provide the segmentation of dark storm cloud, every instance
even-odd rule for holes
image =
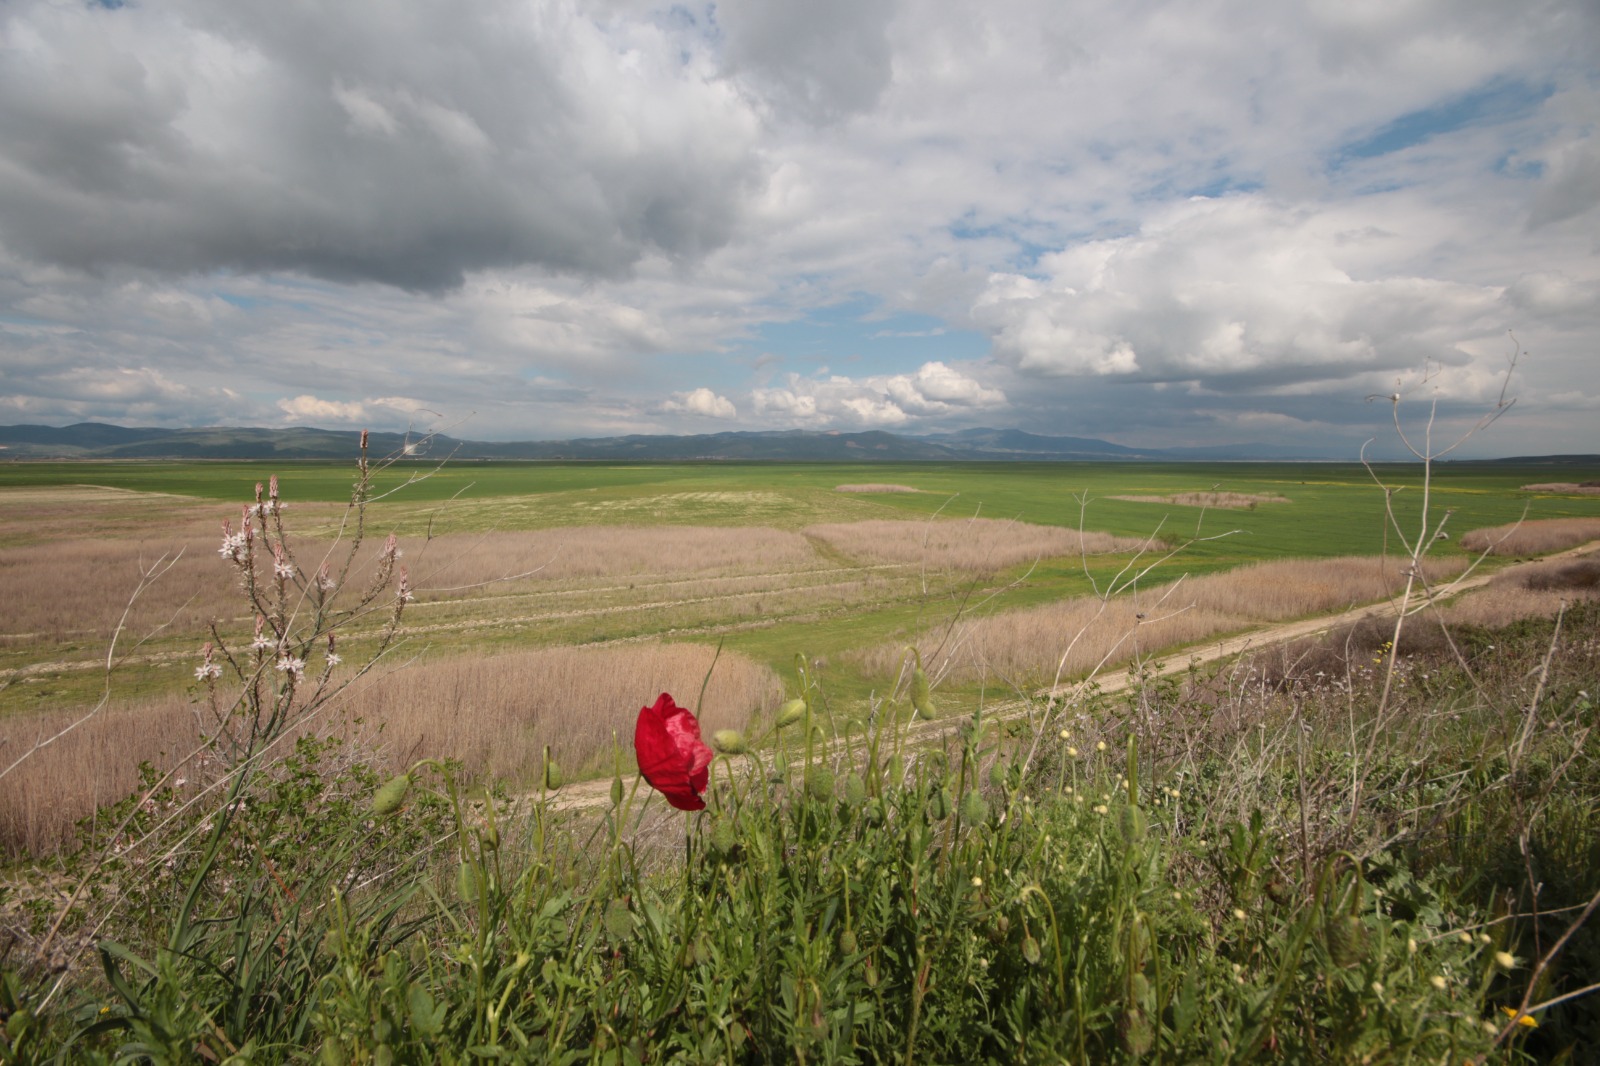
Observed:
[[[754,85],[783,112],[794,114],[809,122],[823,123],[872,109],[892,78],[892,57],[886,29],[895,7],[893,0],[813,0],[807,3],[735,0],[717,5],[716,18],[725,35],[725,57],[729,67]]]
[[[603,25],[561,5],[370,3],[236,5],[175,2],[117,9],[26,3],[7,6],[0,19],[0,239],[24,258],[90,272],[125,266],[174,273],[296,271],[339,281],[376,281],[413,289],[451,288],[472,270],[530,264],[562,272],[616,277],[648,252],[691,258],[727,242],[760,175],[752,150],[756,126],[730,86],[683,68],[699,63],[651,24]]]

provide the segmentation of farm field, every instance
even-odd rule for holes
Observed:
[[[1398,568],[1360,562],[1396,551],[1373,474],[1357,465],[1299,464],[640,464],[394,463],[377,476],[360,563],[376,571],[383,539],[392,533],[415,598],[374,682],[351,691],[348,715],[383,722],[403,673],[459,680],[418,682],[436,708],[412,708],[386,739],[404,752],[482,731],[428,729],[418,722],[456,720],[464,701],[502,721],[516,701],[543,706],[532,651],[615,649],[605,674],[639,690],[692,690],[720,644],[731,680],[708,691],[713,718],[738,726],[775,708],[797,652],[826,680],[830,713],[853,717],[902,681],[909,647],[916,646],[949,706],[1014,695],[1081,673],[1276,621],[1368,602],[1397,587]],[[292,547],[303,579],[351,532],[340,499],[350,491],[351,467],[324,463],[33,463],[0,465],[0,728],[13,746],[106,697],[117,707],[56,756],[88,766],[111,793],[131,785],[134,765],[193,741],[200,647],[209,640],[246,644],[255,621],[240,602],[236,570],[218,556],[222,520],[235,522],[258,483],[277,473]],[[1440,467],[1429,502],[1456,535],[1526,518],[1600,524],[1600,498],[1521,491],[1522,484],[1549,481],[1548,468]],[[543,745],[551,743],[578,772],[599,768],[609,729],[625,729],[634,708],[613,690],[566,683],[593,704],[567,705],[589,740],[545,718],[528,733],[495,729],[447,750],[477,771],[517,777],[533,773]],[[1416,469],[1377,468],[1409,537],[1422,493]],[[685,674],[662,675],[650,657],[663,642],[699,648]],[[351,625],[340,638],[340,658],[360,662],[378,627]],[[1453,540],[1439,540],[1433,577],[1459,572],[1470,558]],[[1231,599],[1220,573],[1244,566],[1264,567]],[[1121,608],[1094,597],[1137,574]],[[115,721],[189,723],[143,732]]]
[[[640,1023],[628,1046],[739,1047],[895,1046],[923,1017],[921,1044],[942,1061],[975,1061],[1033,1039],[1062,1061],[1141,1061],[1157,1039],[1180,1062],[1220,1045],[1224,1061],[1255,1061],[1268,1049],[1410,1050],[1469,1062],[1516,1043],[1541,1059],[1587,1040],[1595,880],[1592,732],[1600,499],[1521,486],[1549,480],[1546,470],[1444,469],[1429,485],[1429,512],[1450,522],[1420,533],[1415,471],[1305,466],[543,466],[386,470],[361,532],[336,498],[350,471],[297,465],[280,474],[281,511],[255,496],[267,464],[0,467],[0,751],[14,758],[0,802],[0,934],[23,966],[0,987],[16,1048],[171,1032],[174,1047],[231,1053],[258,1039],[284,1062],[448,1046],[609,1047],[612,1019],[662,1011],[625,991],[672,980],[687,1021]],[[687,789],[634,766],[636,708],[660,691],[694,707],[712,750],[705,812],[653,808],[650,790]],[[1347,609],[1439,587],[1472,568],[1477,589],[1404,627]],[[483,1034],[456,966],[494,977]],[[814,1010],[792,1011],[783,980],[818,963]],[[1516,835],[1548,880],[1533,887],[1514,847]],[[732,976],[742,991],[724,1008],[704,997]],[[44,990],[57,972],[74,999],[56,1007]],[[206,1004],[194,1018],[161,1013],[177,1001]],[[1433,545],[1414,571],[1401,541]],[[223,973],[262,974],[257,985],[211,981]],[[1270,626],[1293,644],[1253,645]],[[911,648],[933,684],[911,681]],[[280,1013],[227,1008],[272,1000]],[[1385,492],[1400,526],[1385,531]]]

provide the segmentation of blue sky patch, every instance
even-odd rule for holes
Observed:
[[[1521,81],[1493,83],[1443,101],[1433,106],[1401,115],[1365,137],[1350,142],[1333,152],[1332,168],[1336,169],[1352,160],[1378,157],[1419,145],[1437,136],[1475,126],[1499,125],[1527,117],[1553,93],[1549,85],[1535,85]]]

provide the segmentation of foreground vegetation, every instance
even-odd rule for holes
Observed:
[[[1135,638],[1122,675],[1094,659],[1067,669],[1061,647],[1089,639],[1094,620],[1055,617],[1047,666],[1013,664],[1005,702],[988,694],[998,649],[1023,638],[963,635],[971,667],[946,656],[975,591],[1027,585],[1026,554],[999,562],[923,532],[922,563],[900,563],[900,532],[876,508],[931,505],[894,477],[828,496],[834,524],[808,513],[799,543],[778,523],[759,528],[805,574],[813,552],[833,566],[911,568],[886,590],[905,597],[902,636],[881,629],[855,663],[876,685],[855,693],[812,647],[792,661],[729,647],[672,658],[631,696],[625,662],[528,652],[528,675],[609,673],[623,683],[583,739],[532,720],[482,741],[490,761],[470,772],[425,734],[375,736],[351,719],[364,693],[453,713],[490,699],[460,662],[409,663],[408,641],[474,617],[431,615],[410,568],[440,545],[425,525],[419,550],[378,536],[383,472],[363,464],[351,510],[306,513],[325,533],[291,538],[274,481],[224,534],[220,565],[244,607],[208,623],[212,639],[178,666],[193,679],[187,751],[145,766],[140,786],[78,826],[76,845],[11,866],[0,903],[0,1060],[115,1062],[962,1062],[1551,1060],[1600,1045],[1600,926],[1600,769],[1594,729],[1600,667],[1596,566],[1588,559],[1504,574],[1518,593],[1554,597],[1554,617],[1494,626],[1441,624],[1442,585],[1466,560],[1425,558],[1446,545],[1423,515],[1399,516],[1378,556],[1348,564],[1364,591],[1285,594],[1293,563],[1264,563],[1258,585],[1186,583],[1178,601],[1149,567],[1170,549],[1108,524],[1103,555],[1073,560],[1098,613],[1156,605],[1226,617],[1221,630],[1396,593],[1402,617],[1176,674]],[[676,806],[709,806],[679,814],[634,774],[626,727],[660,680],[702,714],[720,752],[703,783],[664,785]],[[638,535],[619,537],[597,575],[556,574],[557,592],[597,595],[596,577],[635,596],[625,563]],[[0,767],[9,778],[96,722],[105,705]],[[562,767],[608,765],[609,791],[571,787]],[[1230,485],[1261,514],[1296,490]],[[509,748],[520,748],[515,789],[489,781]],[[1187,487],[1153,483],[1127,486],[1167,507]],[[1204,563],[1228,552],[1199,529],[1184,536]],[[1113,627],[1114,648],[1152,622],[1141,609]],[[729,574],[685,571],[680,581],[743,581],[735,549]],[[455,554],[459,584],[501,591]],[[930,619],[911,603],[956,596],[956,610]],[[1070,677],[1073,685],[1030,697],[1029,682]],[[1020,543],[1067,534],[1024,527]]]
[[[564,813],[548,788],[529,805],[462,795],[448,767],[416,769],[406,798],[314,740],[224,805],[183,805],[171,781],[129,801],[106,822],[130,842],[179,811],[158,840],[99,867],[81,907],[47,940],[57,900],[34,900],[32,944],[14,943],[6,958],[6,1052],[10,1061],[393,1061],[802,1062],[1164,1061],[1455,1062],[1495,1053],[1542,1059],[1600,1041],[1600,1011],[1585,990],[1600,963],[1600,939],[1586,919],[1600,891],[1600,777],[1592,695],[1600,678],[1600,610],[1588,604],[1555,621],[1427,638],[1391,663],[1375,630],[1181,679],[1139,681],[1121,695],[1038,702],[1020,722],[988,721],[976,711],[932,751],[902,744],[918,690],[852,727],[849,746],[818,744],[805,714],[779,733],[774,763],[728,754],[713,762],[709,811],[680,815],[618,777],[599,817]],[[104,967],[99,977],[70,956],[93,938]],[[822,696],[803,672],[790,683],[813,706]]]

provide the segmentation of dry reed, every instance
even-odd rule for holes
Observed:
[[[1579,483],[1569,482],[1539,483],[1520,486],[1521,491],[1551,494],[1580,495],[1600,495],[1600,482],[1590,482]]]
[[[1557,518],[1525,521],[1469,531],[1460,538],[1460,544],[1466,550],[1500,556],[1516,556],[1539,555],[1574,547],[1600,538],[1600,518]]]
[[[992,519],[975,518],[963,520],[872,520],[852,523],[812,525],[802,532],[844,555],[865,562],[924,566],[933,570],[952,570],[985,573],[1056,556],[1129,552],[1150,546],[1148,541],[1102,533]]]
[[[770,668],[725,650],[712,668],[715,650],[701,645],[652,643],[589,648],[551,648],[490,657],[459,656],[389,669],[383,666],[355,682],[338,701],[339,722],[319,721],[318,728],[339,730],[393,771],[421,756],[459,758],[472,776],[525,781],[537,772],[546,744],[559,762],[573,772],[607,762],[614,731],[631,759],[631,731],[639,708],[666,690],[691,709],[710,670],[700,717],[704,730],[745,727],[753,714],[767,713],[783,698],[782,682]],[[140,761],[170,769],[198,748],[208,712],[182,695],[110,704],[84,724],[22,762],[0,788],[0,852],[42,855],[71,844],[74,823],[136,789]],[[19,753],[81,716],[80,710],[0,718],[0,751]],[[194,779],[201,776],[192,764],[178,771]]]
[[[1253,510],[1260,503],[1290,503],[1289,499],[1280,495],[1250,494],[1231,492],[1185,492],[1168,495],[1122,495],[1109,498],[1129,502],[1142,502],[1184,506],[1226,509]]]
[[[1564,603],[1600,598],[1600,560],[1586,558],[1574,561],[1546,561],[1513,567],[1499,574],[1486,586],[1468,593],[1442,610],[1441,617],[1446,624],[1497,627],[1526,618],[1553,616]]]
[[[1104,600],[1090,596],[963,621],[956,626],[925,635],[917,641],[924,660],[938,676],[957,682],[997,677],[1022,688],[1127,662],[1138,655],[1181,646],[1260,623],[1278,621],[1354,606],[1393,595],[1403,583],[1401,563],[1362,556],[1330,559],[1273,561],[1250,564],[1228,572],[1171,582]],[[904,655],[904,645],[885,645],[866,654],[869,672],[892,675]],[[1426,561],[1424,571],[1432,582],[1464,569],[1465,560],[1458,557]]]

